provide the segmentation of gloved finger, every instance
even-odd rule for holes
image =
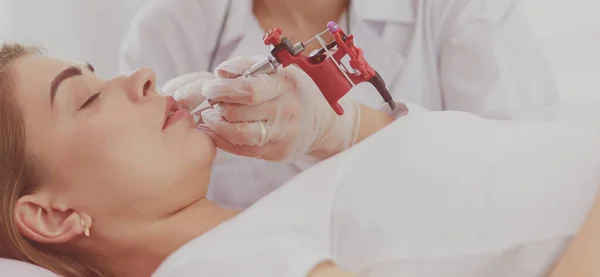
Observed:
[[[217,111],[211,109],[202,112],[203,123],[208,126],[223,138],[233,145],[262,146],[261,141],[263,144],[268,142],[271,135],[267,126],[261,127],[261,123],[256,121],[254,122],[241,122],[231,123],[222,118]],[[263,129],[265,133],[263,137]]]
[[[202,90],[202,94],[207,98],[217,102],[233,103],[250,105],[262,103],[280,96],[283,92],[291,90],[289,83],[285,78],[282,78],[278,75],[260,75],[258,76],[252,76],[248,78],[241,77],[233,79],[214,79],[205,81]]]
[[[240,145],[235,145],[231,143],[222,137],[217,133],[209,127],[205,125],[200,125],[196,128],[206,133],[212,140],[214,142],[215,146],[227,152],[240,156],[247,156],[252,157],[261,158],[261,155],[264,150],[260,147],[256,146]]]
[[[215,73],[218,77],[223,78],[235,78],[240,76],[248,69],[255,64],[267,58],[266,56],[240,56],[226,61],[222,63],[215,68]]]
[[[179,103],[184,105],[187,109],[192,110],[199,106],[203,102],[207,99],[202,93],[203,83],[210,78],[200,78],[195,80],[191,81],[179,88],[175,90],[173,96]],[[209,79],[217,78],[213,76]]]
[[[227,152],[240,156],[244,156],[275,161],[284,161],[290,157],[290,148],[280,142],[270,143],[263,147],[244,145],[236,145],[232,144],[206,125],[199,125],[198,129],[206,133],[211,139],[215,145],[217,147]]]
[[[176,77],[166,82],[162,87],[162,91],[166,94],[170,95],[174,95],[176,90],[181,88],[190,82],[200,79],[208,79],[217,77],[213,73],[209,72],[195,72]]]
[[[235,123],[236,122],[261,121],[278,118],[281,119],[287,118],[295,111],[294,107],[288,107],[280,101],[280,97],[255,105],[232,104],[228,103],[219,103],[214,105],[214,109],[218,112],[220,116],[224,118],[229,122]]]

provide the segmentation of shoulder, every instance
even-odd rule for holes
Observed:
[[[306,276],[310,270],[320,263],[331,259],[324,243],[315,241],[313,238],[297,230],[306,230],[300,226],[289,226],[290,219],[280,221],[268,214],[255,209],[247,211],[235,218],[217,227],[205,234],[187,243],[168,257],[160,266],[152,277],[183,277],[196,276],[198,271],[208,276],[247,276],[251,277],[274,276]]]
[[[521,0],[446,0],[442,1],[436,0],[375,0],[371,1],[363,0],[357,0],[353,4],[364,19],[371,20],[385,20],[391,22],[410,22],[417,20],[432,22],[437,22],[447,19],[451,19],[456,21],[465,19],[465,16],[475,16],[481,18],[492,18],[496,20],[502,19],[504,14],[508,11],[520,8]]]
[[[455,24],[468,21],[474,18],[481,20],[492,22],[497,22],[506,19],[506,15],[512,11],[520,9],[520,0],[448,0],[444,1],[426,0],[420,0],[425,4],[420,6],[426,10],[424,15],[428,15],[440,22],[451,23]]]
[[[376,0],[371,2],[364,0],[357,0],[356,6],[363,18],[369,20],[373,19],[380,20],[385,20],[389,22],[410,22],[425,27],[420,30],[432,34],[427,37],[445,36],[454,32],[458,29],[471,26],[479,26],[475,23],[481,23],[489,25],[496,25],[506,20],[515,12],[520,10],[520,4],[521,0],[446,0],[442,1],[436,0]]]
[[[225,222],[206,233],[188,242],[167,258],[153,276],[162,277],[196,276],[192,273],[201,271],[208,276],[306,276],[311,269],[318,264],[331,258],[330,238],[331,212],[334,191],[333,187],[335,183],[325,177],[335,175],[336,166],[325,161],[301,174],[280,188],[266,196],[234,218]]]
[[[242,258],[227,260],[218,260],[213,257],[206,259],[197,259],[187,260],[176,265],[166,270],[162,267],[151,276],[154,277],[189,277],[198,276],[198,272],[202,272],[202,276],[235,276],[258,277],[270,276],[287,277],[295,277],[322,276],[320,275],[308,275],[314,274],[314,269],[320,269],[317,273],[323,270],[317,266],[331,261],[331,258],[318,254],[314,254],[310,251],[301,253],[288,251],[291,249],[287,249],[271,255],[263,255],[263,253],[255,252]]]
[[[445,11],[458,10],[466,12],[475,12],[480,13],[484,10],[489,13],[494,13],[496,10],[508,7],[519,7],[522,0],[449,0],[445,1],[425,0],[420,0],[421,4],[420,7],[427,9],[433,12],[443,13]]]

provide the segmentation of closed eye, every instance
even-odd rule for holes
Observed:
[[[100,96],[100,92],[99,92],[97,93],[96,93],[86,100],[80,108],[79,110],[81,110],[89,106]]]

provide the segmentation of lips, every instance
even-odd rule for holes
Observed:
[[[170,126],[171,125],[179,119],[180,119],[190,114],[186,111],[181,109],[180,108],[176,100],[171,96],[167,96],[166,99],[165,111],[164,118],[163,130]]]

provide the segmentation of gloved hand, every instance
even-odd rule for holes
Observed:
[[[202,93],[202,88],[205,81],[218,78],[213,73],[209,72],[195,72],[173,78],[163,85],[162,90],[164,94],[173,96],[178,102],[182,108],[193,110],[206,99]],[[200,118],[196,118],[196,121],[202,122]],[[194,116],[200,117],[200,113]]]
[[[205,125],[200,125],[198,129],[203,129],[211,136],[218,147],[234,154],[276,161],[289,161],[306,154],[322,159],[342,151],[354,144],[358,132],[360,113],[360,104],[349,97],[345,97],[339,101],[344,110],[344,115],[338,116],[329,105],[312,79],[303,71],[297,67],[279,68],[271,75],[262,74],[257,76],[241,77],[243,72],[264,57],[240,57],[223,63],[216,68],[216,75],[220,78],[203,81],[202,95],[215,102],[214,109],[209,109],[202,112],[202,117]]]

